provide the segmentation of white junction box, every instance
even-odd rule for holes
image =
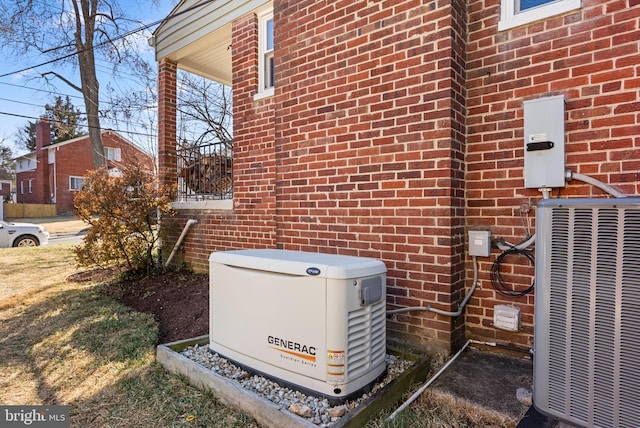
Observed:
[[[259,249],[216,252],[210,255],[210,349],[252,371],[258,372],[307,392],[337,401],[348,399],[371,385],[386,371],[386,267],[381,261],[368,258],[272,249]]]

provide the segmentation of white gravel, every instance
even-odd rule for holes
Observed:
[[[261,376],[253,375],[231,363],[224,358],[210,351],[207,346],[200,346],[196,345],[182,350],[182,355],[204,367],[239,384],[244,388],[253,392],[274,403],[307,419],[320,427],[329,427],[335,424],[342,416],[356,408],[414,363],[414,362],[391,355],[386,355],[387,373],[383,380],[374,385],[369,393],[364,394],[355,400],[349,401],[343,405],[332,407],[327,399],[307,395],[300,392],[281,386],[274,382]]]

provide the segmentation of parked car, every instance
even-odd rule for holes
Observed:
[[[43,226],[30,223],[11,223],[0,220],[0,248],[15,247],[23,247],[44,245],[48,243],[49,234]]]

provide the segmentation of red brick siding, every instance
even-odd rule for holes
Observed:
[[[39,204],[44,203],[49,203],[48,199],[43,201],[42,192],[38,193],[34,191],[37,187],[38,183],[35,170],[22,172],[16,174],[16,201],[19,203],[35,203]],[[29,192],[29,181],[32,180],[32,193]]]
[[[500,0],[367,2],[361,1],[274,1],[275,27],[276,92],[273,98],[254,100],[257,83],[257,20],[252,14],[233,23],[234,133],[234,212],[185,211],[177,217],[179,227],[192,217],[200,221],[184,243],[187,262],[196,270],[206,271],[209,252],[233,248],[273,247],[376,257],[388,266],[388,306],[430,306],[454,311],[471,284],[472,264],[466,254],[466,228],[490,228],[494,236],[517,242],[523,235],[520,205],[540,199],[538,191],[523,188],[523,101],[545,95],[566,95],[567,167],[613,184],[630,194],[638,191],[639,104],[638,2],[584,0],[582,10],[501,32],[497,30]],[[533,295],[514,300],[498,297],[488,281],[491,264],[499,252],[494,250],[491,258],[480,258],[480,284],[463,317],[452,319],[426,312],[413,312],[389,318],[390,337],[424,347],[452,348],[465,336],[529,346],[533,331]],[[164,176],[175,178],[175,161],[168,161],[175,146],[175,113],[160,101],[160,166]],[[512,302],[522,309],[522,333],[508,333],[492,327],[493,305]],[[520,287],[529,286],[534,272],[526,260],[506,260],[501,271],[506,281]],[[580,183],[570,183],[561,195],[604,196],[601,191]],[[165,91],[175,98],[175,81]]]
[[[542,96],[564,94],[566,101],[566,136],[567,168],[590,175],[631,194],[637,193],[640,164],[640,123],[639,76],[638,25],[639,7],[629,8],[626,1],[584,0],[581,10],[501,32],[497,31],[500,0],[470,1],[467,59],[468,123],[467,148],[467,225],[489,227],[495,235],[516,243],[525,236],[520,216],[520,204],[534,203],[542,197],[536,190],[523,188],[523,101]],[[500,251],[494,249],[491,260],[482,259],[479,289],[472,300],[466,316],[467,336],[529,346],[533,332],[533,294],[520,299],[504,299],[494,292],[489,281],[490,264]],[[511,302],[522,309],[522,333],[507,333],[493,328],[493,305]],[[526,259],[514,257],[501,270],[507,282],[522,288],[532,283],[533,270]],[[604,196],[601,190],[573,181],[560,191],[561,196]],[[534,208],[529,215],[534,219]]]
[[[175,185],[177,177],[176,172],[177,168],[176,145],[176,113],[177,91],[177,68],[176,63],[166,60],[159,63],[158,84],[158,136],[158,167],[161,172],[159,180],[161,185]]]
[[[273,97],[255,100],[257,84],[257,17],[251,14],[235,22],[233,26],[233,72],[235,84],[233,90],[234,122],[234,212],[216,211],[180,211],[176,218],[177,234],[191,217],[200,220],[192,229],[184,243],[184,253],[190,266],[197,271],[206,271],[208,267],[208,258],[211,252],[231,249],[252,248],[276,248],[276,233],[275,162]],[[171,162],[168,156],[160,151],[160,169],[175,175],[175,161]],[[170,117],[172,112],[164,112],[165,117]],[[175,129],[175,124],[167,125],[169,129]]]
[[[465,14],[455,13],[449,2],[415,1],[382,2],[282,1],[275,5],[277,74],[276,141],[278,148],[278,241],[284,248],[372,257],[384,261],[388,269],[388,302],[391,307],[431,305],[446,310],[455,310],[464,285],[463,231],[464,139],[464,41]],[[417,344],[449,348],[456,328],[460,339],[462,323],[428,312],[413,312],[392,317],[387,321],[393,338]]]
[[[188,265],[197,270],[206,270],[209,252],[233,248],[270,247],[374,257],[383,260],[388,268],[389,303],[395,306],[428,305],[453,311],[464,294],[464,87],[464,42],[465,14],[455,12],[449,2],[411,1],[397,2],[387,11],[382,3],[317,1],[275,2],[276,97],[254,100],[257,83],[257,20],[253,14],[235,22],[233,33],[234,127],[234,213],[186,211],[177,217],[178,229],[192,216],[201,220],[184,242]],[[449,348],[453,341],[459,341],[464,334],[462,321],[423,312],[395,316],[389,323],[392,336],[415,345]],[[160,144],[161,170],[167,145]],[[454,3],[455,8],[462,11],[461,2]],[[161,117],[170,113],[160,110]]]

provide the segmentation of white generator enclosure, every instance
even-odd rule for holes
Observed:
[[[248,368],[316,395],[324,396],[335,401],[346,399],[368,387],[386,371],[386,267],[381,261],[367,258],[282,250],[266,249],[216,252],[210,255],[210,350]]]
[[[573,426],[592,427],[638,427],[638,410],[640,406],[640,197],[610,199],[547,199],[540,202],[537,209],[535,296],[534,405],[538,410]]]

